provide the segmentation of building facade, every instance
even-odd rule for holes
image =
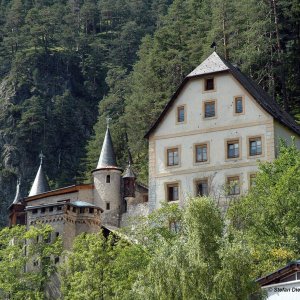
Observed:
[[[160,207],[162,201],[178,202],[182,206],[188,197],[200,195],[212,195],[222,207],[226,207],[232,197],[245,193],[254,182],[259,161],[271,161],[277,156],[280,137],[291,143],[291,136],[296,136],[296,144],[300,148],[299,127],[289,115],[281,110],[277,104],[258,86],[235,67],[214,52],[202,63],[185,78],[157,120],[146,135],[149,141],[149,206],[150,210]]]
[[[43,170],[43,157],[41,154],[41,162],[28,197],[22,198],[19,192],[19,183],[15,198],[10,208],[10,226],[18,224],[30,226],[34,226],[38,224],[50,224],[54,230],[53,237],[62,236],[63,244],[64,249],[70,249],[74,239],[77,235],[84,232],[89,233],[97,232],[104,228],[104,230],[113,230],[127,224],[131,218],[137,215],[144,215],[148,214],[148,207],[147,202],[148,192],[148,188],[136,182],[136,177],[133,171],[130,162],[124,173],[121,168],[117,166],[116,159],[109,128],[107,128],[98,163],[95,170],[92,171],[93,177],[93,183],[87,184],[73,185],[54,190],[50,190],[47,180]]]
[[[149,196],[147,187],[137,182],[130,162],[124,172],[117,164],[109,127],[107,129],[96,169],[92,171],[93,183],[70,186],[50,191],[43,169],[42,156],[40,166],[28,197],[22,198],[18,192],[10,208],[10,225],[21,224],[34,225],[38,222],[49,223],[54,227],[55,231],[66,239],[65,248],[69,248],[75,236],[82,232],[96,232],[103,226],[107,228],[116,228],[124,226],[134,217],[147,214],[151,211],[160,207],[162,200],[183,205],[188,197],[210,195],[219,202],[220,206],[226,208],[229,200],[246,192],[255,181],[259,161],[272,161],[278,153],[278,146],[280,137],[291,143],[291,136],[295,136],[295,143],[300,149],[300,129],[293,119],[286,113],[256,84],[238,69],[214,52],[185,78],[156,121],[146,135],[149,141]]]

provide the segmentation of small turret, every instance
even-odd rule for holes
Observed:
[[[107,119],[107,128],[100,155],[98,162],[97,167],[93,172],[94,184],[95,187],[94,192],[94,204],[98,206],[104,210],[103,215],[103,224],[107,224],[115,226],[119,226],[120,222],[121,202],[121,177],[122,169],[117,166],[116,159],[111,136],[109,128],[109,119]]]
[[[129,163],[122,177],[123,177],[124,187],[124,197],[135,197],[135,183],[136,177],[132,169],[130,161]]]
[[[9,207],[9,226],[20,225],[25,225],[26,223],[25,205],[24,204],[22,201],[22,197],[20,191],[20,180],[17,180],[16,194],[12,203]]]
[[[40,165],[37,173],[30,191],[28,196],[34,196],[39,194],[44,193],[50,190],[48,182],[45,175],[43,171],[43,166],[42,168],[43,162],[43,158],[46,156],[44,156],[41,151],[40,158]]]

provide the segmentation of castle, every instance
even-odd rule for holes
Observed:
[[[70,248],[74,237],[82,232],[98,232],[101,227],[109,231],[127,224],[131,217],[147,214],[160,207],[162,200],[183,205],[189,196],[210,195],[217,199],[222,207],[226,208],[229,199],[246,192],[254,183],[259,161],[272,161],[278,153],[278,145],[280,137],[290,142],[291,136],[295,136],[295,143],[300,149],[300,128],[290,115],[280,109],[278,104],[255,83],[236,67],[214,52],[185,78],[145,137],[149,140],[149,189],[137,182],[130,163],[124,172],[117,164],[109,128],[107,129],[96,169],[92,171],[93,177],[93,184],[74,185],[50,191],[43,169],[43,157],[28,197],[21,199],[18,186],[15,199],[10,207],[10,225],[20,224],[33,225],[37,222],[48,223],[53,226],[55,236],[62,235],[65,248]]]

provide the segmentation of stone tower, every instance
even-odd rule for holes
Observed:
[[[25,208],[20,192],[20,181],[18,180],[17,184],[16,193],[15,197],[12,203],[9,207],[9,226],[20,225],[25,225],[26,223],[26,214],[24,210]]]
[[[100,156],[96,169],[93,172],[92,170],[94,182],[94,201],[95,205],[103,209],[102,220],[104,225],[105,224],[111,225],[119,227],[120,223],[121,205],[121,176],[122,170],[117,166],[115,153],[113,148],[112,139],[110,134],[109,125],[107,128]]]

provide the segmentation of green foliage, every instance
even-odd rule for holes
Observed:
[[[98,112],[96,108],[101,98],[108,99],[100,106],[103,112],[99,119],[101,123],[108,113],[113,114],[115,123],[124,112],[124,88],[126,80],[121,83],[123,89],[109,85],[113,77],[117,84],[120,76],[124,79],[125,73],[132,68],[141,39],[145,34],[152,33],[161,15],[165,13],[171,0],[112,0],[58,1],[54,0],[44,1],[32,1],[9,0],[0,2],[0,173],[12,170],[9,186],[4,186],[4,180],[0,178],[0,207],[7,207],[13,198],[17,177],[22,177],[21,189],[23,196],[27,196],[38,166],[38,154],[42,149],[46,157],[44,167],[51,183],[51,189],[80,182],[90,177],[91,170],[95,168],[96,162],[95,158],[99,155],[102,136],[101,126],[95,126],[96,137],[93,138],[92,153],[87,160],[82,161],[86,153],[86,144],[92,135]],[[126,130],[121,121],[113,135],[121,165],[125,164],[127,152]],[[7,223],[6,209],[1,210],[0,226]]]
[[[177,205],[169,205],[171,209],[164,207],[150,217],[153,229],[145,230],[145,239],[153,242],[143,243],[150,256],[147,268],[140,273],[136,282],[133,287],[136,299],[246,299],[251,293],[256,292],[258,288],[253,280],[252,273],[255,267],[253,257],[248,247],[241,239],[223,236],[224,223],[219,210],[211,199],[204,198],[189,199],[186,209],[178,210]],[[174,233],[174,226],[170,226],[170,220],[175,221],[176,216],[179,230]],[[166,229],[170,231],[171,237],[165,234]],[[152,221],[157,220],[157,228]],[[160,224],[165,224],[164,229]],[[134,231],[133,236],[137,237]]]
[[[213,51],[209,47],[214,40],[217,45],[217,52],[228,59],[260,84],[287,111],[295,115],[299,114],[299,89],[298,85],[300,73],[298,68],[299,60],[299,29],[293,24],[299,24],[299,9],[295,1],[282,0],[278,1],[246,0],[237,1],[229,0],[224,1],[216,0],[210,1],[176,0],[170,6],[167,14],[160,18],[160,22],[153,35],[146,35],[142,40],[138,53],[138,60],[134,63],[132,72],[128,76],[126,91],[122,97],[125,101],[123,112],[113,122],[120,123],[126,134],[125,140],[132,154],[139,180],[147,183],[148,161],[148,151],[147,142],[144,138],[145,134],[160,114],[162,110],[185,76]],[[117,152],[123,161],[128,153],[121,144],[116,146]],[[100,116],[95,128],[100,128],[107,113],[100,107],[99,112]],[[88,158],[89,162],[95,154],[89,146]]]
[[[232,226],[242,233],[255,253],[257,264],[255,276],[259,276],[272,271],[284,265],[288,262],[299,257],[300,238],[299,207],[300,187],[299,189],[300,175],[300,152],[294,144],[290,146],[281,145],[280,154],[278,158],[273,162],[262,163],[259,168],[259,172],[255,181],[255,185],[245,197],[238,201],[230,208],[229,215],[231,220]]]
[[[57,270],[52,258],[61,255],[62,246],[61,239],[58,238],[48,243],[46,240],[53,231],[50,225],[44,226],[32,227],[27,231],[25,226],[15,226],[11,228],[5,228],[0,231],[0,268],[2,271],[0,274],[0,294],[2,299],[31,299],[33,300],[44,299],[44,289],[52,274]]]
[[[65,261],[60,270],[63,299],[128,299],[209,299],[213,300],[222,299],[245,299],[252,293],[257,292],[258,288],[253,279],[252,275],[255,268],[254,258],[248,246],[240,236],[223,236],[225,223],[218,208],[212,200],[207,198],[189,199],[187,207],[181,209],[175,204],[166,204],[143,220],[135,220],[126,231],[113,234],[106,240],[101,233],[95,234],[82,234],[75,239],[73,249],[65,254]]]
[[[111,239],[106,240],[101,233],[96,234],[82,234],[75,239],[72,251],[65,253],[65,261],[60,270],[63,299],[120,299],[130,299],[131,295],[131,288],[136,279],[138,272],[143,269],[147,261],[144,250],[138,245],[130,244],[126,241]]]

